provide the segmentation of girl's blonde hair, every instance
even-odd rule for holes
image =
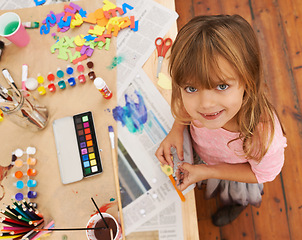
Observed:
[[[188,85],[198,87],[209,89],[214,88],[214,78],[224,81],[224,79],[217,62],[220,56],[226,59],[238,74],[239,78],[245,89],[242,106],[237,115],[240,135],[239,138],[232,140],[243,139],[243,150],[246,158],[260,161],[267,151],[272,141],[274,134],[274,124],[277,114],[274,108],[267,98],[265,92],[263,73],[260,50],[258,42],[254,32],[249,23],[239,15],[218,15],[216,16],[199,16],[194,18],[185,25],[179,32],[172,46],[169,67],[170,74],[172,78],[172,99],[171,101],[172,113],[177,120],[188,125],[192,120],[185,110],[182,99],[181,93],[181,89]]]

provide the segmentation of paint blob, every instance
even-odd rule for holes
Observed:
[[[144,127],[144,125],[147,121],[147,109],[144,102],[142,95],[137,91],[135,89],[135,93],[137,97],[138,101],[138,103],[131,97],[127,94],[125,94],[125,102],[126,102],[124,107],[119,106],[115,107],[112,111],[114,119],[121,122],[122,126],[126,126],[131,133],[141,133]]]

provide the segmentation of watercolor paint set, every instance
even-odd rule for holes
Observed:
[[[93,176],[102,172],[103,170],[94,125],[92,113],[90,111],[82,113],[76,115],[54,120],[53,125],[53,129],[55,138],[56,146],[61,178],[63,184],[66,184],[82,180],[85,177]]]

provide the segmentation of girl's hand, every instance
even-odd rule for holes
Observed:
[[[179,164],[176,172],[176,176],[177,180],[176,184],[179,190],[182,191],[186,189],[190,185],[203,180],[206,179],[207,179],[205,175],[206,165],[202,164],[198,165],[192,165],[188,163],[181,163],[183,164]]]
[[[176,149],[179,160],[183,160],[183,133],[185,126],[177,123],[174,123],[174,124],[171,130],[164,140],[162,142],[157,150],[155,154],[158,159],[162,164],[166,165],[166,164],[171,166],[172,168],[174,165],[172,160],[171,147],[173,147]]]

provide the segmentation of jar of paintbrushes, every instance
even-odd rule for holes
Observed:
[[[7,88],[0,87],[0,96],[1,94],[0,103],[0,107],[3,112],[5,116],[5,119],[9,119],[16,124],[20,126],[28,129],[34,131],[42,130],[46,127],[48,120],[48,111],[46,107],[38,103],[38,102],[28,91],[24,90],[20,90],[15,87],[10,88],[6,89]]]

